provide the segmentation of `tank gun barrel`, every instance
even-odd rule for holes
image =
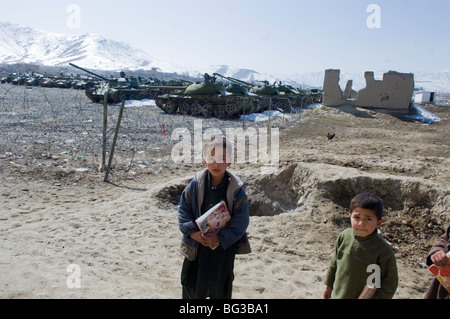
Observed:
[[[237,84],[244,85],[250,88],[254,86],[253,85],[247,82],[233,78],[224,76],[220,74],[216,73],[213,73],[214,76],[218,76],[225,79]]]
[[[95,73],[78,66],[72,63],[69,63],[69,65],[76,68],[88,73],[104,80],[108,82],[112,81],[111,80],[104,77]]]
[[[268,81],[266,80],[255,80],[255,82],[263,83],[265,85],[270,85]],[[274,84],[275,86],[275,83]]]
[[[171,78],[176,81],[186,82],[190,84],[194,84],[194,82],[187,80],[176,78]]]
[[[142,87],[150,89],[162,89],[179,90],[183,90],[187,88],[187,86],[181,86],[163,85],[145,85]]]
[[[35,73],[39,75],[46,76],[46,75],[40,72],[36,71],[32,69],[28,69],[27,72]]]

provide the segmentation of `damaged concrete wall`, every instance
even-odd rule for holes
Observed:
[[[343,96],[343,93],[339,85],[340,70],[329,69],[325,71],[325,75],[323,89],[323,104],[327,106],[337,106],[345,104],[345,100]]]
[[[348,80],[343,95],[345,99],[354,98],[358,97],[357,96],[357,92],[352,89],[353,82],[352,80]]]
[[[324,89],[324,95],[323,104],[326,106],[337,106],[347,104],[363,107],[372,108],[381,108],[395,110],[408,110],[411,102],[414,88],[414,75],[411,73],[402,73],[391,71],[384,73],[382,81],[374,80],[374,72],[365,72],[366,87],[358,91],[356,98],[343,94],[339,86],[339,80],[340,70],[330,70],[325,70]],[[346,92],[351,92],[351,83],[347,82]]]

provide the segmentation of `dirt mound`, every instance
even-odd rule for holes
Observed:
[[[450,221],[448,210],[450,202],[450,190],[439,184],[418,178],[397,176],[379,173],[370,173],[362,172],[356,169],[324,164],[314,164],[301,162],[290,166],[276,175],[271,175],[247,180],[247,192],[249,197],[251,216],[271,216],[289,212],[301,207],[304,212],[308,212],[315,221],[326,223],[330,220],[337,228],[344,228],[350,226],[348,218],[348,210],[350,201],[357,193],[369,192],[381,197],[385,205],[384,218],[385,222],[381,228],[384,237],[396,247],[401,246],[401,250],[411,252],[411,247],[420,248],[424,251],[443,233],[444,228]]]
[[[292,211],[302,206],[306,209],[314,208],[314,216],[325,221],[331,218],[338,227],[347,225],[349,203],[356,194],[364,192],[370,192],[382,198],[385,208],[385,217],[387,228],[386,235],[392,242],[401,243],[411,236],[415,239],[426,238],[434,238],[442,233],[443,226],[450,221],[447,210],[450,204],[450,190],[438,184],[418,178],[391,175],[379,173],[370,173],[362,172],[356,169],[324,164],[316,164],[300,162],[289,166],[277,174],[272,174],[254,177],[250,176],[242,177],[246,185],[246,190],[249,200],[251,216],[273,216]],[[173,185],[166,186],[154,195],[163,203],[167,204],[178,205],[181,194],[189,180]],[[324,204],[326,208],[333,203],[335,208],[333,212],[319,207]]]

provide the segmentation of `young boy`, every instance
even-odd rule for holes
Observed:
[[[425,263],[429,266],[433,264],[437,266],[443,267],[447,266],[450,262],[447,254],[450,250],[450,224],[444,234],[440,238],[433,246],[430,250]],[[444,288],[436,278],[433,278],[433,280],[425,295],[424,299],[450,299],[450,295],[448,291]]]
[[[396,262],[393,251],[383,238],[379,236],[377,230],[382,222],[383,205],[381,199],[374,195],[365,192],[354,197],[350,204],[350,218],[352,227],[345,230],[340,234],[336,242],[334,254],[329,265],[327,274],[324,282],[327,286],[323,298],[348,299],[354,299],[358,298],[366,285],[377,288],[373,298],[392,298],[397,288],[398,282],[398,276]]]
[[[197,173],[182,194],[178,214],[179,228],[183,234],[181,251],[185,257],[181,273],[182,297],[188,299],[195,299],[214,298],[227,299],[231,298],[232,292],[234,261],[236,253],[250,253],[250,248],[246,232],[249,222],[249,205],[242,181],[226,169],[231,165],[232,153],[232,145],[224,138],[214,138],[206,144],[203,150],[206,169]],[[215,234],[202,234],[194,221],[221,200],[224,200],[230,213],[231,218],[227,225]],[[219,247],[213,250],[209,246],[219,242]]]

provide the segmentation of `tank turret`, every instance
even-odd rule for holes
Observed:
[[[249,83],[245,81],[234,78],[221,75],[217,73],[213,73],[231,82],[235,85],[241,86],[241,90],[248,90],[248,94],[257,95],[263,97],[260,101],[259,106],[254,112],[260,112],[269,109],[276,109],[280,110],[284,112],[290,112],[291,110],[290,101],[284,97],[280,97],[281,94],[274,85],[270,85],[268,81],[254,81],[262,83],[262,85],[257,85]]]
[[[247,95],[249,94],[249,90],[252,86],[252,84],[236,79],[222,75],[217,73],[213,73],[213,75],[218,76],[222,78],[231,82],[226,88],[227,92],[233,93],[236,94],[243,94]]]

